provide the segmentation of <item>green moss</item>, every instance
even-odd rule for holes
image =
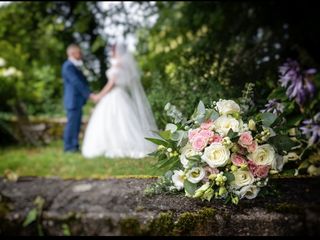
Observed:
[[[174,226],[173,213],[171,212],[161,212],[156,219],[155,219],[148,225],[147,230],[145,233],[145,235],[165,236],[167,236],[171,235]]]
[[[4,218],[12,209],[13,211],[13,208],[11,204],[9,199],[4,197],[5,196],[0,195],[0,218]]]
[[[141,229],[140,225],[139,220],[133,217],[129,217],[121,220],[120,221],[120,227],[121,235],[127,235],[131,236],[136,235],[141,235]]]
[[[175,224],[175,226],[173,232],[174,235],[191,235],[189,234],[197,233],[197,235],[202,235],[201,232],[205,224],[210,221],[216,221],[213,219],[214,215],[214,210],[211,208],[204,208],[196,212],[186,212],[181,214],[177,220]]]
[[[0,218],[1,218],[5,217],[8,212],[9,214],[10,209],[8,203],[4,202],[0,202]]]
[[[303,209],[299,206],[295,204],[285,202],[283,203],[279,203],[274,206],[274,211],[281,213],[298,214],[303,213]]]
[[[207,231],[211,231],[214,226],[215,219],[214,218],[215,211],[211,208],[204,208],[195,212],[185,212],[179,215],[176,221],[174,221],[174,214],[171,212],[162,212],[153,220],[147,224],[140,224],[139,220],[133,217],[129,217],[121,220],[120,223],[121,235],[138,235],[161,236],[184,235],[207,235]],[[205,227],[208,226],[208,229]]]

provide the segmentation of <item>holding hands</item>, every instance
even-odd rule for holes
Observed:
[[[101,98],[99,94],[91,93],[89,97],[89,99],[95,103],[99,102]]]

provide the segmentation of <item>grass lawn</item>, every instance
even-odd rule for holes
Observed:
[[[80,153],[64,153],[63,151],[62,142],[54,142],[47,146],[38,148],[30,147],[16,147],[0,148],[0,175],[3,176],[6,170],[10,170],[21,176],[57,176],[63,178],[97,178],[120,177],[128,177],[137,176],[141,177],[148,176],[159,176],[163,174],[164,170],[156,169],[152,166],[156,163],[156,159],[149,157],[141,159],[130,159],[126,158],[120,159],[110,159],[101,157],[93,159],[84,159]]]

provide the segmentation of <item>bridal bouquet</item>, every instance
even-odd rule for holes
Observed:
[[[221,99],[212,103],[210,107],[206,107],[201,100],[190,119],[186,119],[183,115],[175,106],[169,103],[164,107],[171,121],[166,126],[165,130],[158,133],[159,138],[146,138],[150,141],[158,145],[157,150],[150,154],[158,159],[157,167],[169,169],[163,177],[145,191],[146,194],[165,192],[177,192],[184,191],[187,197],[198,198],[203,200],[222,199],[237,204],[242,198],[251,199],[256,197],[261,189],[268,184],[269,176],[275,174],[288,174],[295,175],[307,168],[310,173],[316,173],[319,155],[315,150],[320,143],[319,123],[307,119],[314,112],[311,108],[307,111],[301,111],[301,100],[299,105],[293,100],[291,95],[282,94],[284,86],[288,88],[287,92],[293,88],[286,83],[304,81],[303,75],[297,80],[292,78],[298,78],[297,67],[293,68],[295,74],[292,74],[292,68],[287,63],[280,67],[280,79],[281,87],[270,95],[270,99],[263,110],[258,110],[253,102],[253,84],[247,84],[238,102],[230,99]],[[288,165],[292,168],[285,169],[283,165]]]
[[[158,167],[166,167],[170,169],[161,180],[165,191],[184,191],[186,196],[210,201],[212,198],[230,200],[236,205],[241,198],[254,199],[262,187],[267,185],[269,174],[281,172],[285,162],[293,153],[287,152],[296,145],[289,137],[277,135],[271,126],[277,124],[277,118],[275,114],[266,112],[248,116],[247,109],[242,109],[238,103],[232,100],[222,99],[214,103],[207,109],[201,101],[194,113],[189,120],[184,119],[176,107],[168,103],[165,108],[169,116],[173,119],[173,123],[167,123],[165,131],[159,132],[159,139],[149,138],[147,139],[158,145],[158,149],[150,155],[156,156],[158,160]]]

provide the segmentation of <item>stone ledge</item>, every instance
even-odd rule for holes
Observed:
[[[253,200],[242,200],[238,206],[225,206],[222,201],[203,202],[199,200],[186,198],[182,195],[158,195],[151,197],[143,196],[143,190],[156,179],[138,179],[134,178],[97,180],[65,180],[54,178],[21,177],[17,182],[6,182],[0,177],[0,235],[38,235],[38,226],[43,230],[44,235],[96,235],[100,236],[125,235],[233,235],[241,236],[248,235],[286,235],[311,236],[320,234],[319,226],[320,220],[319,178],[295,179],[274,179],[270,182],[277,187],[278,195],[260,196]],[[45,200],[41,216],[38,220],[25,227],[22,226],[29,211],[35,207],[34,202],[38,195]]]

